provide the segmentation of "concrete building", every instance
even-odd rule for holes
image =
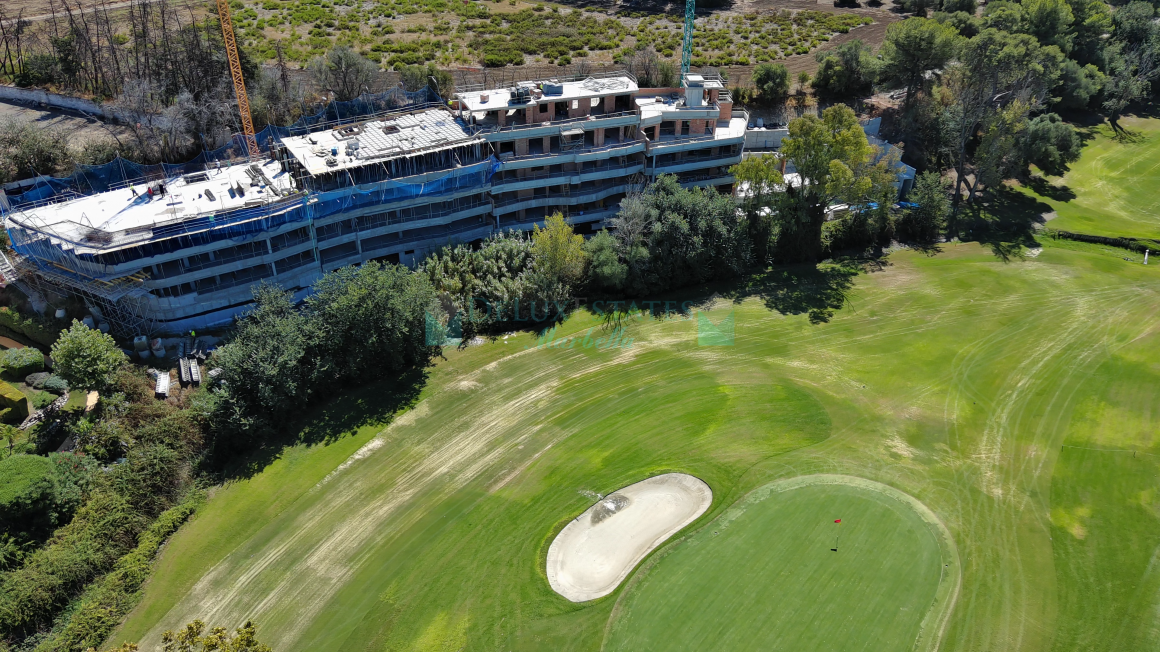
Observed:
[[[529,229],[555,210],[565,213],[581,232],[599,229],[616,213],[621,198],[660,174],[677,174],[684,186],[731,186],[728,167],[741,160],[748,114],[734,109],[720,79],[688,74],[680,89],[640,89],[632,75],[616,73],[578,79],[523,82],[505,89],[464,88],[448,106],[421,104],[279,140],[269,157],[116,188],[89,196],[60,195],[5,211],[5,223],[16,257],[0,260],[0,275],[37,296],[79,296],[98,319],[122,335],[176,333],[225,325],[250,302],[253,283],[272,281],[304,297],[311,283],[328,270],[376,259],[412,265],[446,243],[476,241],[500,229]]]

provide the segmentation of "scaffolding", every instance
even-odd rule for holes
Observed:
[[[88,277],[81,273],[53,264],[48,264],[14,253],[10,256],[0,253],[0,269],[7,280],[10,273],[26,293],[36,293],[44,297],[54,294],[79,297],[94,316],[107,323],[114,334],[125,338],[141,334],[152,335],[157,327],[150,301],[152,297],[144,286],[144,282],[148,277],[144,271],[110,280]]]

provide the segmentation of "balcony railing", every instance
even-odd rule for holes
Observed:
[[[500,180],[492,179],[492,193],[501,190],[506,185],[532,181],[559,178],[569,178],[607,171],[626,170],[642,167],[643,162],[636,162],[631,164],[621,165],[602,165],[589,169],[552,172],[542,172],[521,177],[514,176]]]
[[[619,111],[615,112],[588,115],[575,118],[554,119],[536,122],[505,125],[501,127],[496,123],[487,122],[483,123],[476,122],[473,126],[477,128],[479,134],[502,133],[528,129],[547,128],[577,124],[597,120],[611,119],[620,117],[635,116],[636,111]]]

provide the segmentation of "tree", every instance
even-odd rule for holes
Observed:
[[[833,50],[821,50],[815,56],[819,66],[812,84],[819,96],[831,98],[843,98],[864,96],[872,93],[879,65],[878,60],[874,58],[872,50],[858,38],[837,47]]]
[[[165,652],[272,652],[271,648],[257,640],[255,626],[251,621],[247,621],[231,635],[224,627],[216,627],[203,634],[206,627],[202,621],[196,619],[177,632],[167,631],[161,636]]]
[[[1126,44],[1117,43],[1108,49],[1110,61],[1108,78],[1105,82],[1103,108],[1109,113],[1108,120],[1113,129],[1117,132],[1123,131],[1118,121],[1120,114],[1132,103],[1148,95],[1152,80],[1160,75],[1160,68],[1156,51],[1149,43],[1135,44]]]
[[[411,65],[405,66],[399,70],[405,90],[410,91],[418,91],[425,87],[429,87],[441,97],[448,98],[454,93],[454,79],[448,71],[437,68],[434,64],[428,63],[425,67],[420,65]]]
[[[753,83],[760,92],[762,100],[770,103],[783,101],[788,96],[790,89],[789,71],[784,64],[762,63],[755,67],[753,75]]]
[[[1114,36],[1116,40],[1126,44],[1141,44],[1147,42],[1152,36],[1156,28],[1155,23],[1153,22],[1155,11],[1151,3],[1140,0],[1135,0],[1115,11],[1112,15],[1112,22],[1114,26]]]
[[[118,369],[127,362],[127,358],[117,346],[112,337],[95,329],[91,329],[74,319],[70,328],[62,332],[59,338],[52,346],[51,353],[56,374],[65,379],[71,387],[86,390],[103,390],[111,383]]]
[[[827,207],[839,197],[863,197],[871,191],[873,182],[866,174],[873,151],[852,109],[845,105],[839,104],[826,109],[821,117],[807,116],[789,122],[789,137],[783,140],[781,152],[799,175],[796,179],[784,179],[779,171],[768,164],[735,168],[755,192],[764,197],[774,223],[772,230],[776,241],[774,256],[784,262],[815,262],[819,260],[822,247],[822,227]],[[749,200],[745,213],[750,214],[763,208],[754,200]]]
[[[638,79],[639,87],[644,88],[654,87],[665,88],[674,86],[677,81],[675,69],[670,61],[664,60],[651,45],[636,52],[626,59],[626,65],[629,71]]]
[[[753,256],[756,263],[762,266],[768,265],[771,261],[774,232],[774,219],[772,207],[775,198],[784,191],[784,178],[780,171],[782,159],[777,156],[748,156],[730,169],[730,173],[736,180],[739,204],[745,215],[747,231],[753,246]]]
[[[1063,62],[1060,72],[1059,106],[1079,110],[1088,108],[1093,98],[1099,94],[1107,77],[1094,65],[1090,63],[1082,66],[1074,60],[1068,59]]]
[[[399,265],[370,261],[358,267],[348,266],[328,273],[314,283],[314,293],[306,300],[312,346],[306,357],[314,362],[315,386],[331,382],[348,382],[380,377],[383,372],[398,372],[408,367],[426,364],[430,355],[425,336],[425,312],[435,299],[435,294],[427,278]]]
[[[557,300],[569,297],[572,289],[582,280],[585,271],[586,259],[583,236],[576,234],[560,212],[547,216],[544,229],[535,224],[532,236],[532,249],[536,284],[541,288],[541,299]]]
[[[627,276],[627,266],[620,260],[617,240],[608,230],[603,229],[584,243],[584,250],[589,259],[589,278],[592,286],[595,290],[611,293],[619,292],[624,286]]]
[[[802,95],[806,92],[806,86],[810,83],[811,77],[809,72],[803,70],[798,73],[797,78],[798,87],[797,88],[797,94]]]
[[[923,242],[932,242],[938,239],[944,228],[951,211],[947,181],[936,172],[928,171],[919,175],[906,199],[915,206],[906,210],[898,221],[898,238],[908,241]]]
[[[316,368],[307,357],[311,333],[305,315],[295,307],[292,295],[276,286],[263,283],[253,289],[254,305],[238,319],[231,340],[216,350],[213,357],[214,364],[220,369],[217,410],[224,422],[243,432],[253,432],[296,412],[311,398],[313,387],[310,383]]]
[[[882,61],[882,75],[884,79],[904,86],[907,92],[904,109],[908,109],[914,95],[923,85],[926,74],[930,71],[942,68],[954,55],[958,40],[957,31],[953,26],[922,18],[913,18],[891,24],[887,29],[885,40],[881,51]]]
[[[1040,115],[1029,121],[1023,137],[1023,155],[1026,162],[1038,166],[1046,175],[1061,176],[1067,172],[1068,164],[1079,159],[1083,144],[1072,126],[1066,123],[1055,113]]]
[[[1026,17],[1025,28],[1027,33],[1035,37],[1042,46],[1056,45],[1062,52],[1067,53],[1071,51],[1073,39],[1071,28],[1074,18],[1071,8],[1065,0],[1023,0],[1022,4]]]
[[[309,63],[308,69],[319,88],[333,94],[334,101],[350,101],[370,89],[380,68],[380,66],[345,46],[336,46],[324,57],[317,57]]]
[[[952,101],[944,110],[941,119],[948,134],[945,143],[958,174],[954,196],[957,208],[963,185],[972,174],[976,176],[967,201],[972,201],[979,182],[978,176],[985,160],[990,174],[1005,169],[1000,163],[1007,160],[1007,129],[1017,127],[1030,111],[1040,108],[1058,79],[1064,55],[1054,46],[1040,46],[1034,37],[1026,34],[1012,34],[989,27],[965,44],[955,65],[949,66],[943,78]],[[972,148],[973,141],[986,129],[990,129],[992,137],[986,148]],[[1022,116],[1012,116],[1010,112],[1001,120],[995,114],[1016,103],[1022,112]]]

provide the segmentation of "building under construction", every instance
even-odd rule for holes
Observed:
[[[42,296],[80,296],[95,315],[120,335],[174,333],[225,325],[252,300],[251,285],[267,280],[304,296],[312,282],[331,269],[375,259],[413,265],[429,252],[451,243],[477,241],[501,229],[530,229],[554,211],[563,212],[581,232],[599,229],[614,215],[623,196],[660,174],[677,174],[684,186],[731,186],[728,168],[741,159],[748,115],[734,109],[720,79],[687,74],[680,89],[640,89],[632,75],[619,73],[593,77],[522,82],[508,89],[463,88],[448,105],[416,104],[278,139],[261,160],[241,159],[190,173],[120,184],[94,194],[63,193],[5,211],[6,224],[15,257],[0,262],[0,274]]]

